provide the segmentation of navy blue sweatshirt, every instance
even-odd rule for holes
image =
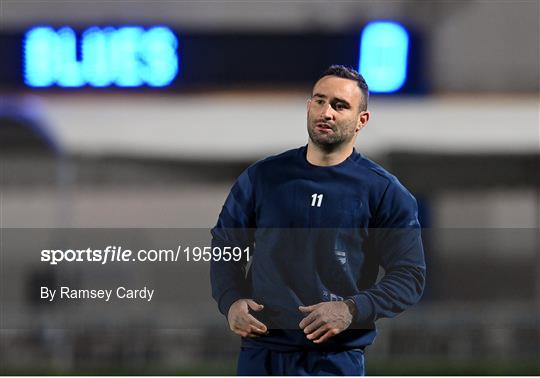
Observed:
[[[313,166],[306,159],[307,145],[257,162],[245,170],[238,178],[226,200],[216,225],[212,230],[212,246],[250,248],[251,262],[249,269],[244,258],[239,262],[212,261],[210,271],[213,298],[217,301],[220,312],[226,316],[232,303],[241,298],[251,298],[264,306],[264,311],[252,313],[270,329],[269,334],[255,339],[242,338],[242,346],[259,346],[282,351],[304,349],[342,350],[362,348],[372,343],[376,335],[375,322],[378,318],[393,317],[418,301],[422,295],[425,279],[425,264],[415,199],[394,176],[356,151],[340,164],[332,166]],[[297,308],[327,301],[349,299],[353,299],[357,309],[353,322],[348,329],[320,344],[308,340],[298,325],[304,316]],[[377,282],[379,267],[384,268],[384,276]]]

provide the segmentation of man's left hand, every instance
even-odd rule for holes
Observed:
[[[332,302],[323,302],[310,306],[299,306],[299,310],[305,315],[304,319],[299,323],[300,328],[303,329],[308,339],[316,343],[321,343],[347,329],[351,323],[353,318],[348,306],[344,301],[334,301]]]

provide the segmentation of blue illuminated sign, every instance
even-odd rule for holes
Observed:
[[[76,33],[69,26],[56,30],[45,26],[32,28],[24,36],[24,80],[27,85],[33,87],[47,87],[51,86],[72,87],[90,86],[95,87],[117,86],[122,87],[137,87],[145,85],[153,87],[163,87],[169,85],[177,76],[179,67],[178,40],[169,28],[159,26],[147,29],[131,26],[117,28],[109,27],[102,28],[92,27],[84,31],[78,45]]]
[[[409,35],[406,29],[398,23],[385,21],[370,22],[363,30],[361,35],[360,44],[359,70],[366,80],[369,86],[370,92],[381,93],[389,93],[397,91],[405,84],[407,77],[407,65],[409,45]]]

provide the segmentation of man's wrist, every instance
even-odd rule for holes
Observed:
[[[353,317],[354,318],[357,312],[356,304],[354,300],[351,298],[347,298],[349,299],[344,300],[344,302],[347,306],[350,313]]]

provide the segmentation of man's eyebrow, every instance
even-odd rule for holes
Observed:
[[[337,98],[336,96],[335,100],[338,102],[341,102],[345,104],[349,107],[350,107],[350,103],[347,101],[341,98]],[[316,97],[325,98],[323,99],[329,98],[326,95],[318,93],[316,93],[312,95],[312,97]]]
[[[341,102],[345,104],[350,107],[350,106],[349,102],[343,99],[339,98],[335,98],[337,102]]]

